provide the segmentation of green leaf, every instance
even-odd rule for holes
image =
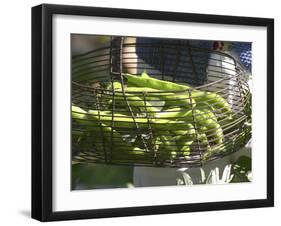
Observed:
[[[234,175],[234,176],[231,182],[233,183],[244,182],[250,182],[249,178],[247,177],[250,175],[252,168],[252,162],[250,157],[245,156],[241,156],[233,165],[233,168],[232,172]]]

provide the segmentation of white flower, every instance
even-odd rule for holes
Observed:
[[[220,178],[219,168],[217,166],[216,168],[211,170],[207,178],[206,180],[206,178],[204,170],[201,168],[200,169],[201,177],[199,181],[199,184],[226,184],[230,183],[234,176],[235,175],[231,174],[231,164],[227,165],[226,165],[223,171],[222,177]],[[187,173],[182,169],[178,171],[182,172],[181,173],[182,178],[177,178],[177,185],[193,185],[194,183],[190,175]]]
[[[206,184],[226,184],[230,183],[234,175],[232,174],[231,173],[231,165],[229,164],[230,165],[226,165],[223,172],[222,178],[220,180],[219,168],[217,167],[211,171],[206,181]]]

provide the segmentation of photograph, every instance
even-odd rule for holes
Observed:
[[[71,124],[71,190],[110,189],[117,188],[134,189],[140,187],[165,186],[220,185],[235,183],[251,183],[254,172],[252,172],[252,75],[252,48],[252,43],[232,40],[212,40],[186,39],[140,36],[125,36],[70,33],[71,55]]]
[[[42,221],[48,221],[133,216],[266,207],[274,206],[274,20],[270,18],[130,9],[43,4],[32,8],[32,209],[32,218]]]

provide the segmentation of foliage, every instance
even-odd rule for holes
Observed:
[[[251,171],[252,167],[251,162],[252,164],[251,158],[246,156],[241,156],[233,165],[232,172],[234,176],[231,182],[250,182],[251,180],[252,175]]]
[[[90,163],[88,164],[84,164],[78,163],[80,164],[72,164],[72,189],[75,190],[85,189],[106,188],[122,188],[131,187],[133,182],[133,167],[127,166],[120,166],[100,164],[94,164]]]

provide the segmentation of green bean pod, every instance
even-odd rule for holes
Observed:
[[[86,120],[87,115],[87,111],[86,111],[79,107],[72,105],[72,119],[81,120]]]
[[[194,140],[196,136],[196,131],[194,127],[191,123],[187,123],[186,125],[186,129],[184,130],[175,130],[177,129],[171,130],[171,133],[175,134],[177,136],[184,136],[189,139]]]
[[[179,152],[185,156],[183,157],[188,157],[190,155],[191,151],[191,144],[195,141],[183,141],[181,142],[177,143],[179,147]]]
[[[134,124],[137,123],[140,129],[148,129],[150,125],[153,129],[157,130],[157,129],[165,131],[166,130],[186,130],[190,129],[190,128],[187,122],[187,118],[186,117],[181,120],[183,121],[178,121],[170,119],[152,118],[151,119],[144,117],[135,117],[134,119],[130,116],[122,114],[119,114],[115,113],[113,119],[114,121],[112,121],[112,112],[108,111],[89,110],[88,113],[89,119],[93,119],[93,121],[99,121],[99,120],[103,123],[109,126],[111,126],[113,122],[114,122],[114,127],[118,128],[119,127],[129,128],[133,129],[134,128]]]
[[[161,80],[150,77],[147,73],[143,72],[141,76],[137,76],[129,74],[127,74],[123,75],[127,78],[128,84],[129,87],[134,86],[151,88],[161,90],[165,90],[169,91],[173,90],[178,91],[183,91],[189,88],[188,86],[177,84],[172,82],[166,81]]]
[[[208,131],[208,132],[205,133],[211,134],[209,135],[213,137],[215,143],[219,144],[223,142],[223,131],[220,126],[218,122],[215,121],[207,116],[201,111],[196,109],[195,111],[194,109],[194,117],[197,124],[202,127],[206,127]]]
[[[205,115],[204,116],[205,118],[209,118],[215,121],[216,122],[218,122],[216,115],[210,110],[208,109],[200,109]]]
[[[156,89],[147,87],[126,87],[125,89],[126,93],[131,94],[132,94],[142,97],[144,92],[145,94],[147,99],[155,97],[159,98],[161,100],[165,101],[165,106],[169,107],[172,106],[179,106],[183,108],[191,108],[196,106],[196,102],[195,101],[190,95],[186,94],[178,94],[171,92],[163,92],[163,90]]]
[[[207,135],[204,133],[202,133],[198,135],[198,139],[200,142],[204,147],[205,149],[206,147],[206,151],[210,152],[211,151],[211,147],[208,140]]]
[[[119,128],[117,127],[123,128],[121,127],[127,128],[131,128],[133,127],[135,122],[138,123],[139,127],[142,128],[148,128],[148,119],[146,118],[142,118],[136,117],[135,120],[130,116],[116,113],[115,112],[112,116],[112,112],[108,111],[89,110],[88,113],[89,117],[95,120],[99,120],[103,123],[109,126],[114,125],[114,127]],[[113,122],[112,120],[113,118]]]
[[[179,120],[183,118],[184,117],[188,117],[192,116],[192,110],[188,110],[179,108],[174,108],[170,109],[164,112],[157,113],[155,116],[155,118],[164,119],[170,119]]]
[[[205,91],[195,90],[191,87],[187,85],[183,85],[167,81],[165,81],[157,79],[150,77],[146,74],[146,76],[136,76],[128,74],[123,75],[127,78],[128,82],[128,86],[133,86],[146,87],[160,90],[173,91],[183,91],[187,92],[190,91],[192,99],[194,99],[196,103],[202,102],[202,103],[206,102],[207,103],[216,109],[221,113],[228,114],[226,115],[230,115],[232,114],[232,110],[230,106],[226,100],[223,97],[216,93],[213,93]]]
[[[208,106],[210,106],[217,111],[218,111],[218,113],[224,116],[228,116],[232,114],[232,110],[230,106],[226,100],[220,95],[216,93],[208,92],[206,91],[192,90],[191,95],[194,100],[199,104],[204,104],[204,103]]]
[[[130,144],[124,141],[121,135],[117,131],[106,125],[98,121],[98,117],[91,117],[87,112],[80,108],[76,106],[72,106],[72,115],[76,120],[78,119],[81,124],[87,129],[87,133],[89,131],[92,136],[92,140],[94,145],[98,152],[104,153],[104,147],[109,156],[110,154],[111,137],[112,135],[113,146],[111,156],[112,159],[121,160],[119,159],[127,160],[125,159],[141,160],[145,160],[150,155],[138,147],[134,147]],[[104,112],[101,112],[101,115],[104,115]],[[90,117],[92,120],[87,119]],[[104,139],[104,142],[101,140]],[[110,158],[110,156],[107,157]]]
[[[112,89],[116,90],[117,89],[121,89],[122,88],[122,84],[119,82],[116,81],[112,83],[111,81],[107,86],[106,89],[112,91]]]
[[[166,136],[160,136],[161,144],[159,146],[159,150],[157,155],[159,160],[164,160],[168,159],[172,160],[172,159],[176,158],[178,149],[176,144],[174,140]]]
[[[140,97],[129,94],[126,94],[126,99],[125,98],[123,95],[118,95],[114,94],[117,95],[113,98],[115,98],[115,104],[118,104],[126,108],[127,106],[126,100],[127,100],[129,105],[140,109],[140,111],[148,114],[149,115],[153,115],[160,111],[149,103],[151,102],[145,101],[141,98]],[[112,104],[113,100],[110,100],[109,102],[110,106]]]

